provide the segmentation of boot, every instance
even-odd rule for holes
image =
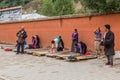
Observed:
[[[113,67],[113,63],[108,64],[112,67]]]
[[[106,65],[110,65],[110,62],[107,62]]]

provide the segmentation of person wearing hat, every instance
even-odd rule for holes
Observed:
[[[115,53],[114,48],[115,43],[114,42],[115,37],[114,34],[110,29],[111,28],[109,24],[105,24],[107,25],[104,25],[104,28],[105,32],[103,41],[104,51],[107,58],[107,62],[106,65],[110,65],[112,68],[113,64],[113,57]]]
[[[27,37],[27,34],[24,28],[24,26],[22,26],[20,30],[17,32],[16,36],[18,37],[17,44],[17,53],[15,54],[24,53],[24,42]],[[21,50],[21,51],[20,52],[20,50]]]

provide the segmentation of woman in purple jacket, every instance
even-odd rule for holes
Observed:
[[[75,49],[75,44],[79,43],[78,42],[78,33],[77,29],[74,29],[74,33],[72,33],[72,43],[71,52],[75,52],[74,47]]]

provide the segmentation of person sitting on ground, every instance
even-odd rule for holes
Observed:
[[[36,47],[39,48],[40,48],[40,39],[38,35],[36,35],[37,41]]]
[[[87,45],[81,41],[79,42],[76,44],[75,43],[75,48],[74,49],[76,53],[79,53],[84,55],[87,51]]]
[[[29,45],[30,50],[32,47],[32,49],[36,49],[37,47],[37,41],[38,43],[36,36],[32,36],[32,44]]]

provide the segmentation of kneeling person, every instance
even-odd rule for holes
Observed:
[[[52,52],[54,48],[58,51],[63,51],[64,47],[64,43],[61,37],[62,36],[59,36],[55,38],[51,41],[52,47]]]
[[[87,45],[81,41],[76,44],[75,45],[75,49],[74,49],[76,53],[79,53],[84,55],[87,51]]]

